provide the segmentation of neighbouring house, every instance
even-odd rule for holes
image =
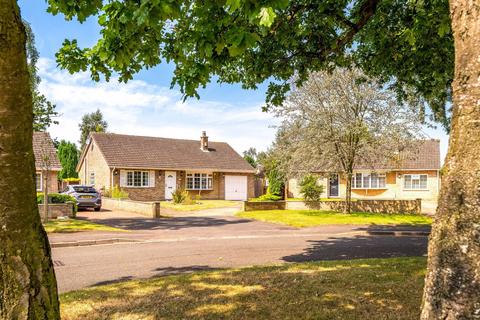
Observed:
[[[199,140],[189,140],[153,137],[127,135],[110,133],[92,133],[87,144],[82,152],[77,169],[82,183],[95,186],[98,190],[105,190],[117,186],[128,192],[130,199],[135,200],[147,201],[170,200],[174,191],[178,189],[186,189],[193,198],[198,197],[204,199],[246,200],[254,196],[254,168],[246,161],[225,142],[210,142],[204,131]]]
[[[401,161],[391,162],[381,162],[372,165],[359,165],[355,167],[352,182],[352,198],[363,199],[397,199],[401,200],[422,199],[422,206],[428,209],[435,209],[440,187],[440,140],[422,140],[412,155]],[[329,172],[329,170],[318,170],[320,184],[324,186],[324,198],[344,198],[346,193],[346,176],[338,172]],[[289,198],[301,198],[297,179],[289,179],[287,186],[287,193]]]
[[[33,148],[35,160],[36,176],[36,188],[37,192],[44,192],[45,181],[48,179],[48,193],[54,193],[58,192],[58,172],[61,171],[61,165],[59,160],[52,140],[50,136],[47,132],[33,132]]]

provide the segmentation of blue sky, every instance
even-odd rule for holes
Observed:
[[[109,125],[109,131],[119,133],[193,139],[198,139],[202,130],[206,130],[212,141],[228,141],[239,153],[251,146],[263,151],[270,145],[274,137],[277,120],[272,115],[261,112],[265,96],[265,85],[256,90],[244,90],[238,85],[220,85],[213,82],[200,92],[201,100],[190,99],[183,103],[179,91],[169,89],[173,69],[172,65],[162,64],[155,68],[140,72],[133,80],[126,84],[121,84],[113,79],[109,82],[94,83],[87,74],[71,74],[56,67],[55,54],[65,39],[77,39],[80,46],[92,46],[99,37],[99,28],[94,17],[81,24],[74,21],[65,21],[62,15],[54,16],[46,12],[46,1],[19,0],[22,17],[30,23],[35,34],[37,48],[40,52],[39,73],[42,78],[40,89],[56,106],[61,115],[58,120],[61,124],[52,126],[49,130],[53,137],[77,142],[79,138],[78,124],[83,114],[94,111],[98,108],[102,111]],[[432,138],[442,139],[442,158],[446,153],[448,138],[442,130],[429,130],[425,132]]]

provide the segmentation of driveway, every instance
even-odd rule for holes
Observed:
[[[54,248],[52,250],[59,288],[61,292],[123,280],[149,277],[169,274],[221,268],[238,267],[261,264],[284,263],[320,260],[426,255],[427,237],[414,235],[397,237],[393,234],[375,235],[379,229],[388,232],[399,228],[362,226],[325,226],[301,229],[228,216],[198,216],[194,213],[173,218],[149,219],[135,214],[105,211],[100,213],[88,212],[81,212],[78,217],[121,228],[131,231],[119,233],[98,233],[86,232],[62,235],[50,235],[50,242],[75,237],[104,237],[121,235],[125,237],[134,238],[140,242],[78,247]]]

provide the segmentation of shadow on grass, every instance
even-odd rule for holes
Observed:
[[[61,296],[62,308],[62,319],[255,319],[418,319],[423,282],[425,263],[424,258],[404,258],[402,259],[381,259],[321,262],[304,264],[290,264],[279,266],[259,267],[231,270],[203,271],[192,274],[170,276],[138,281],[129,281],[65,294]],[[193,270],[209,268],[205,266],[193,266],[185,268]]]

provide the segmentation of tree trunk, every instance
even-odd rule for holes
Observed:
[[[353,174],[352,172],[348,172],[347,174],[346,189],[345,208],[345,213],[349,214],[351,213],[352,203],[351,195],[352,187],[352,178]]]
[[[479,0],[450,0],[450,8],[455,45],[455,75],[453,85],[453,105],[452,124],[449,148],[445,165],[438,209],[430,238],[428,268],[424,293],[421,319],[480,319],[480,158],[478,154],[480,143],[480,6]]]
[[[0,319],[59,319],[59,307],[56,283],[48,240],[42,226],[36,201],[34,157],[32,147],[32,124],[33,116],[31,91],[29,85],[25,46],[25,33],[16,0],[0,0],[0,169]]]

